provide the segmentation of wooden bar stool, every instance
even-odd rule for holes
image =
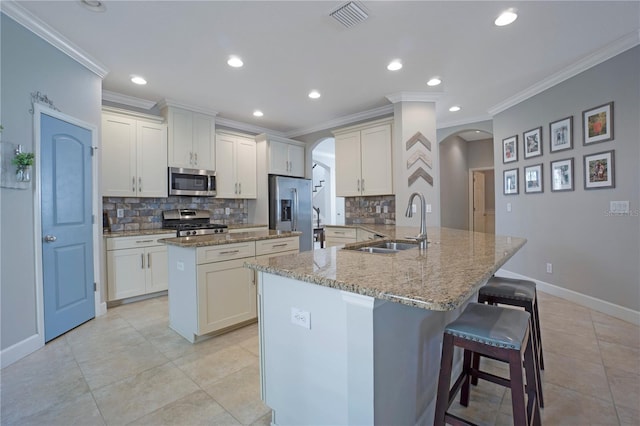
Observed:
[[[466,407],[469,401],[470,379],[475,376],[511,388],[513,417],[515,426],[541,424],[534,359],[533,340],[530,330],[530,314],[524,311],[470,302],[459,318],[445,327],[437,395],[434,425],[442,426],[446,423],[453,425],[474,425],[469,421],[446,412],[458,393],[461,389],[460,404]],[[471,363],[473,353],[476,353],[509,363],[510,374],[508,379],[475,369]],[[450,390],[454,349],[455,345],[464,349],[463,369]],[[526,384],[523,376],[523,358],[526,380]]]
[[[538,386],[539,403],[540,407],[544,407],[544,402],[540,370],[544,370],[544,363],[538,310],[536,286],[535,282],[526,280],[513,279],[498,277],[494,277],[490,278],[486,285],[480,288],[478,298],[478,303],[487,303],[491,305],[501,304],[505,305],[521,307],[530,314],[531,322],[531,332],[533,336],[534,344],[534,355],[536,363],[536,371]],[[479,368],[480,356],[474,355],[473,364],[475,369]],[[477,385],[477,377],[472,378],[472,384]]]

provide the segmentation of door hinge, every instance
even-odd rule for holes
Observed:
[[[97,290],[97,283],[95,282],[93,283],[94,287],[94,292],[98,291]]]
[[[98,147],[91,146],[90,148],[91,152],[91,156],[94,156],[95,152],[96,149],[97,151]]]
[[[95,216],[96,215],[92,214],[92,224],[95,224]]]

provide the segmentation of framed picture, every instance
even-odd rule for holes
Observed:
[[[573,167],[574,159],[572,158],[551,162],[551,191],[557,192],[560,191],[571,191],[574,189],[573,178]]]
[[[585,190],[588,189],[615,188],[615,183],[614,154],[614,150],[607,151],[593,154],[584,155],[584,184]]]
[[[573,126],[573,118],[572,116],[550,123],[550,152],[555,152],[573,148],[572,134]]]
[[[507,163],[517,161],[517,135],[516,135],[503,139],[503,163]]]
[[[502,173],[504,173],[504,180],[503,189],[504,195],[511,195],[518,194],[518,168],[515,169],[506,170]]]
[[[538,165],[529,166],[524,168],[524,193],[543,193],[543,176],[542,172],[543,164],[536,164]]]
[[[611,102],[583,112],[583,144],[586,145],[593,143],[608,141],[614,139],[613,126],[613,102]]]
[[[542,155],[542,126],[523,133],[523,146],[524,158],[530,158]]]

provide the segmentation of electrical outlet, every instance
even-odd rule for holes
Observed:
[[[177,270],[180,271],[184,271],[184,263],[180,261],[178,261],[176,265]]]
[[[413,214],[417,213],[417,208],[416,204],[412,204],[412,212]]]
[[[511,212],[512,211],[512,207],[511,203],[507,203],[507,212]]]
[[[381,206],[377,205],[376,208],[376,213],[379,214],[381,213]]]
[[[292,306],[291,311],[291,323],[310,330],[310,312],[301,310]]]
[[[388,206],[386,205],[384,206],[383,207],[383,211],[384,213],[388,213]]]
[[[628,200],[626,201],[610,201],[610,212],[614,214],[619,214],[623,215],[629,213],[629,202]]]
[[[431,204],[426,204],[426,213],[432,213],[432,208]]]
[[[229,215],[230,213],[230,209],[231,208],[227,207],[225,209],[225,215]]]
[[[124,216],[124,209],[117,209],[117,218],[123,218]]]
[[[553,269],[552,263],[546,263],[546,272],[550,274],[552,273]]]

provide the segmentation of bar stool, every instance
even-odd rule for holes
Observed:
[[[445,327],[437,395],[434,425],[441,426],[447,423],[455,425],[474,425],[472,423],[446,411],[461,389],[460,404],[466,407],[469,401],[470,379],[475,376],[511,388],[513,419],[516,426],[541,424],[534,359],[533,340],[530,330],[530,314],[524,311],[470,302],[459,318]],[[471,362],[474,352],[509,363],[510,378],[506,379],[474,368]],[[454,346],[464,348],[463,369],[450,390],[449,387],[451,380]],[[523,357],[525,366],[526,386],[523,378]]]

